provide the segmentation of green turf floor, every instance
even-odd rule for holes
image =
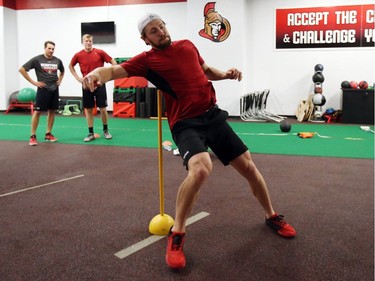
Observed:
[[[374,159],[374,134],[360,129],[360,125],[353,125],[310,123],[298,123],[292,125],[292,130],[288,133],[281,132],[278,123],[262,123],[238,121],[229,121],[232,127],[248,146],[252,153],[279,154],[313,156],[360,158]],[[158,147],[157,136],[157,120],[124,118],[109,118],[109,130],[113,136],[113,140],[105,140],[102,133],[102,127],[100,117],[95,117],[94,130],[102,136],[91,143],[84,143],[83,139],[88,133],[85,116],[67,116],[57,115],[55,121],[53,134],[59,139],[58,143],[70,144],[120,146],[154,148]],[[7,114],[0,114],[0,140],[24,141],[27,146],[30,133],[31,115]],[[37,134],[38,140],[42,146],[46,123],[46,116],[41,116]],[[163,120],[162,132],[163,140],[172,140],[167,121]],[[305,139],[300,138],[295,134],[299,132],[316,132],[313,138]]]

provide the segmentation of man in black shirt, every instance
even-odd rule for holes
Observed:
[[[34,146],[38,145],[36,135],[36,131],[38,126],[41,113],[44,111],[48,111],[47,120],[47,128],[44,141],[55,142],[58,140],[51,133],[54,122],[55,112],[58,108],[59,104],[59,87],[64,75],[64,67],[62,61],[53,55],[55,48],[55,43],[51,41],[46,41],[44,44],[44,54],[39,55],[34,57],[22,66],[19,70],[23,77],[33,85],[37,87],[36,102],[35,110],[32,117],[31,126],[31,135],[29,145]],[[34,69],[37,77],[37,81],[31,78],[27,72],[32,69]]]

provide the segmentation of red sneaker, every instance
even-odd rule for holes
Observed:
[[[265,223],[274,230],[280,235],[286,238],[292,238],[296,236],[296,232],[295,229],[284,220],[284,216],[282,215],[278,215],[276,212],[271,218],[267,219],[266,219]]]
[[[45,136],[45,141],[52,142],[57,142],[55,141],[59,140],[50,133],[47,133]]]
[[[30,138],[29,143],[30,146],[37,146],[38,144],[36,137],[36,135],[32,135]]]
[[[185,254],[184,256],[183,250],[183,246],[185,239],[185,233],[174,232],[170,231],[168,235],[168,241],[166,253],[166,262],[169,267],[173,269],[181,269],[185,267],[186,263]]]

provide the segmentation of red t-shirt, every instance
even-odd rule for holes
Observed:
[[[207,78],[201,66],[204,62],[197,49],[191,41],[187,40],[174,41],[170,46],[163,50],[152,49],[142,53],[123,63],[121,65],[127,72],[131,76],[139,76],[144,77],[163,92],[166,104],[166,109],[170,128],[172,129],[175,123],[180,120],[197,116],[202,114],[216,104],[216,98],[215,91],[211,83]]]
[[[82,50],[74,55],[71,61],[71,65],[74,67],[77,63],[79,64],[82,75],[85,76],[90,72],[95,69],[104,65],[104,62],[111,63],[112,59],[106,52],[100,49],[93,48],[91,52],[87,52],[84,50]]]

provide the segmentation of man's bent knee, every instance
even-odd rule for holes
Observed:
[[[212,170],[212,163],[208,153],[204,152],[205,153],[200,153],[196,155],[195,155],[189,159],[188,165],[189,171],[189,175],[194,177],[199,181],[204,181],[210,174]]]

